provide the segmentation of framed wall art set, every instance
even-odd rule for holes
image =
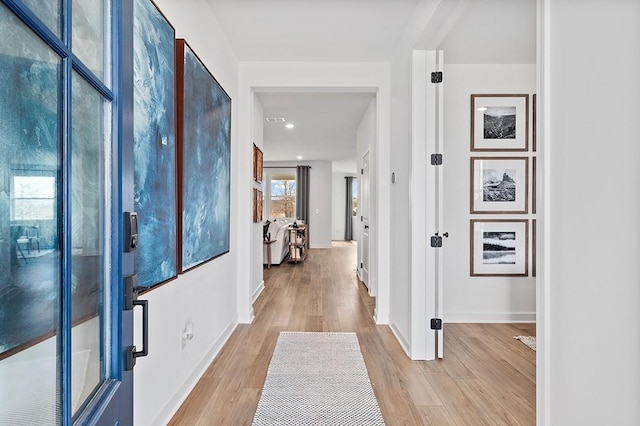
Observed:
[[[263,179],[263,152],[254,142],[253,147],[253,181],[257,184],[261,184]],[[264,198],[262,190],[258,188],[253,188],[253,198],[252,202],[253,208],[253,223],[261,223],[263,219],[263,202]]]
[[[152,0],[134,0],[134,136],[134,198],[138,219],[139,244],[134,256],[140,287],[143,291],[175,279],[177,275],[228,252],[230,233],[230,167],[231,99],[184,39],[175,39],[175,30]]]
[[[530,109],[530,96],[526,94],[471,94],[470,137],[470,214],[475,216],[470,220],[470,276],[501,276],[526,277],[531,272],[535,277],[535,252],[532,257],[532,268],[529,268],[530,240],[530,232],[535,226],[535,218],[532,226],[528,215],[535,214],[535,180],[536,176],[535,131],[531,133],[532,141],[530,145],[530,130],[535,127],[535,122],[530,127],[530,111],[535,111],[535,103]],[[508,218],[497,218],[492,215],[509,215]],[[491,215],[485,219],[474,215]],[[536,120],[533,113],[532,121]]]

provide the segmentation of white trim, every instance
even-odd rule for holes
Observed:
[[[391,323],[390,322],[389,327],[393,334],[405,353],[410,353],[410,346],[409,344],[403,335],[396,326],[395,324]]]
[[[265,287],[264,284],[264,279],[253,293],[252,296],[252,304],[254,304],[260,295],[263,291]]]
[[[435,85],[427,85],[428,66],[435,64],[435,53],[422,50],[413,50],[411,61],[411,141],[410,208],[411,248],[410,271],[411,293],[410,317],[411,321],[410,334],[410,351],[406,353],[414,360],[435,360],[435,333],[426,327],[426,318],[435,318],[435,283],[427,281],[427,272],[435,263],[433,250],[429,251],[427,245],[428,226],[433,224],[428,220],[433,218],[427,212],[427,203],[433,205],[427,185],[427,168],[431,174],[434,169],[428,165],[427,159],[429,146],[435,144],[434,133],[430,133],[432,137],[428,138],[428,128],[435,128],[435,111],[428,111],[427,98],[434,105]]]
[[[537,425],[551,425],[551,383],[550,376],[551,344],[551,305],[550,301],[551,281],[550,277],[551,265],[551,252],[552,236],[550,230],[550,204],[552,188],[550,184],[551,168],[550,154],[551,150],[550,122],[551,112],[550,86],[551,64],[550,58],[551,26],[550,11],[551,0],[537,0],[537,104],[538,109],[537,120],[537,178],[538,222],[537,252],[539,256],[536,289],[537,322],[536,329],[537,341],[536,364],[536,396],[537,406],[536,413]]]
[[[536,312],[455,312],[453,313],[448,313],[444,316],[443,321],[445,323],[536,323]]]
[[[221,335],[214,343],[211,348],[203,357],[180,387],[164,406],[164,407],[150,424],[168,424],[169,422],[184,402],[221,350],[224,345],[228,340],[238,325],[237,318],[235,318],[225,329]]]

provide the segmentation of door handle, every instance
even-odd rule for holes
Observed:
[[[365,224],[364,229],[369,229],[369,227],[370,226],[366,225]]]
[[[148,300],[138,300],[138,283],[137,274],[135,274],[124,277],[125,297],[125,310],[133,310],[135,306],[142,306],[143,334],[143,347],[141,351],[136,351],[136,346],[134,345],[129,346],[126,351],[126,371],[132,370],[136,363],[136,358],[148,355],[148,333],[149,329],[148,314]]]
[[[141,351],[136,351],[136,346],[134,345],[128,347],[127,350],[126,370],[131,370],[135,366],[137,357],[143,357],[148,355],[148,300],[133,300],[133,306],[141,306],[143,310],[142,315],[143,313],[143,323],[142,327],[143,335],[143,347]]]

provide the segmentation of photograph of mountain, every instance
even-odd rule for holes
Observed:
[[[528,151],[529,137],[529,94],[471,94],[471,151],[499,152],[504,151]]]
[[[528,189],[529,181],[529,158],[525,157],[471,157],[470,214],[485,213],[516,214],[527,213],[529,193]]]
[[[516,169],[483,169],[483,201],[510,202],[516,201]]]
[[[509,107],[487,107],[483,114],[484,118],[484,139],[516,139],[516,106],[511,106]]]

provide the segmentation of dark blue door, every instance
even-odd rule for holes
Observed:
[[[131,147],[121,143],[132,130],[132,124],[123,118],[130,116],[132,101],[131,76],[131,47],[119,40],[131,40],[132,12],[131,0],[2,0],[0,7],[0,247],[0,424],[24,425],[81,424],[133,424],[132,372],[126,370],[125,353],[132,340],[132,312],[123,310],[123,276],[133,272],[132,255],[122,253],[123,211],[133,209],[133,195],[121,189],[133,187]]]

